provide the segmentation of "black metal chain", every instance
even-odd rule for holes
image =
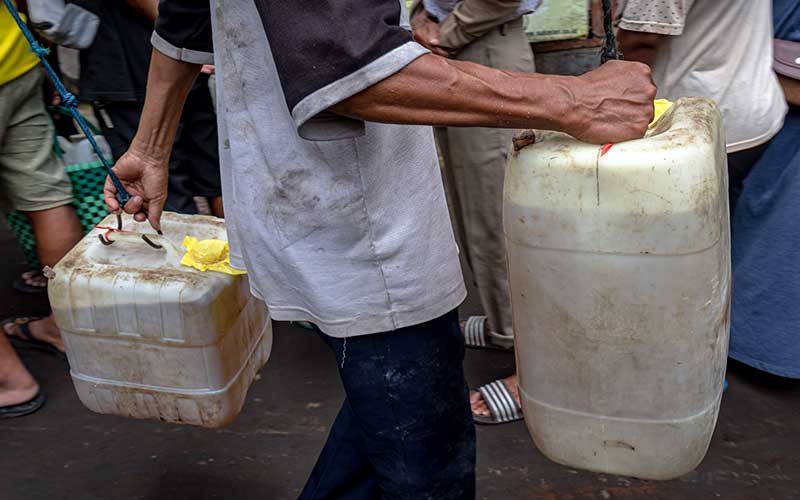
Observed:
[[[614,31],[612,6],[611,5],[611,0],[602,0],[602,4],[604,20],[604,24],[605,38],[601,53],[601,64],[611,60],[619,60],[623,59],[622,53],[619,52],[617,41]]]

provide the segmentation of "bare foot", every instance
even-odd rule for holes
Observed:
[[[478,391],[470,391],[470,402],[472,411],[474,415],[486,417],[491,417],[491,412],[488,406]],[[521,406],[518,384],[517,375],[514,374],[501,381],[505,384],[518,406]]]
[[[0,339],[0,406],[9,406],[23,403],[32,399],[37,394],[39,387],[35,380],[22,363],[16,353],[5,338]]]
[[[64,345],[58,328],[55,322],[54,317],[51,312],[51,315],[40,320],[32,321],[28,324],[31,334],[36,339],[48,343],[56,347],[59,351],[64,352]],[[20,327],[12,322],[3,325],[4,333],[10,337],[14,337],[23,338]]]

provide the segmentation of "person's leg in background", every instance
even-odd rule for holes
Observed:
[[[52,148],[53,126],[46,112],[41,93],[42,75],[38,67],[0,87],[0,180],[6,195],[14,208],[27,214],[32,224],[41,260],[44,265],[53,266],[82,238],[82,228],[72,205],[72,189],[63,162],[56,158]],[[3,324],[4,334],[15,341],[26,342],[43,342],[63,351],[63,344],[52,314],[45,319],[21,323],[13,321]],[[8,339],[4,338],[0,356],[4,378],[22,383],[30,376],[24,368],[5,346]]]
[[[170,166],[171,176],[176,175],[185,180],[185,192],[190,196],[207,198],[212,214],[218,217],[224,217],[224,211],[222,202],[216,115],[208,84],[209,75],[200,73],[189,93],[182,113],[181,124],[177,133]]]
[[[38,255],[43,265],[52,267],[80,240],[83,235],[82,227],[74,209],[71,205],[63,205],[53,208],[27,211],[26,214],[31,222],[36,239]]]
[[[0,418],[7,418],[27,414],[39,408],[43,402],[37,400],[40,390],[39,385],[23,364],[5,336],[0,334]]]
[[[475,494],[475,434],[462,367],[464,347],[456,310],[430,322],[394,331],[350,338],[343,340],[321,335],[334,351],[347,398],[333,427],[322,453],[300,498],[304,500],[336,499],[340,500],[403,499],[472,500]]]
[[[479,128],[448,128],[436,133],[444,159],[444,180],[460,244],[477,286],[482,306],[487,317],[484,334],[490,343],[505,347],[513,345],[512,319],[502,218],[503,183],[508,150],[514,130]],[[533,55],[520,19],[497,28],[468,45],[455,58],[501,69],[531,72],[535,70]],[[490,411],[478,392],[472,392],[473,411],[481,416],[490,417]],[[518,402],[516,375],[502,381]]]

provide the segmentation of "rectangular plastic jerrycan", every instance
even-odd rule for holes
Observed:
[[[573,467],[650,479],[669,479],[688,473],[700,463],[708,448],[719,411],[728,350],[730,287],[730,241],[725,143],[721,116],[714,102],[703,98],[687,98],[677,101],[641,139],[604,147],[582,143],[567,135],[555,132],[536,132],[536,142],[510,154],[504,196],[504,226],[507,242],[520,392],[527,426],[538,448],[552,460]]]
[[[272,344],[271,320],[265,304],[251,295],[247,278],[214,272],[202,272],[180,265],[182,239],[187,235],[201,239],[227,239],[223,220],[204,216],[188,216],[164,212],[162,219],[163,236],[156,235],[147,223],[137,223],[126,218],[125,229],[134,233],[113,233],[113,244],[103,244],[105,229],[94,229],[56,265],[49,286],[50,302],[64,340],[74,385],[83,404],[94,412],[137,418],[151,418],[171,422],[213,427],[226,425],[240,412],[248,389],[258,370],[267,362]],[[116,227],[116,218],[110,215],[99,226]],[[127,237],[138,233],[147,233],[155,248],[139,237]]]

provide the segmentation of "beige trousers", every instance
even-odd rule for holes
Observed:
[[[502,198],[505,168],[509,144],[515,131],[504,129],[450,127],[436,130],[436,136],[444,161],[444,181],[456,233],[463,253],[475,279],[483,308],[491,326],[493,342],[507,346],[513,341],[512,317],[508,284],[506,254],[502,222]],[[522,27],[522,20],[518,19],[494,29],[465,47],[456,58],[499,69],[533,72],[535,68],[533,54]]]
[[[71,184],[64,163],[53,153],[53,124],[47,113],[42,95],[42,82],[44,77],[40,67],[37,66],[26,73],[0,86],[0,190],[16,211],[40,211],[67,205],[73,201]]]

